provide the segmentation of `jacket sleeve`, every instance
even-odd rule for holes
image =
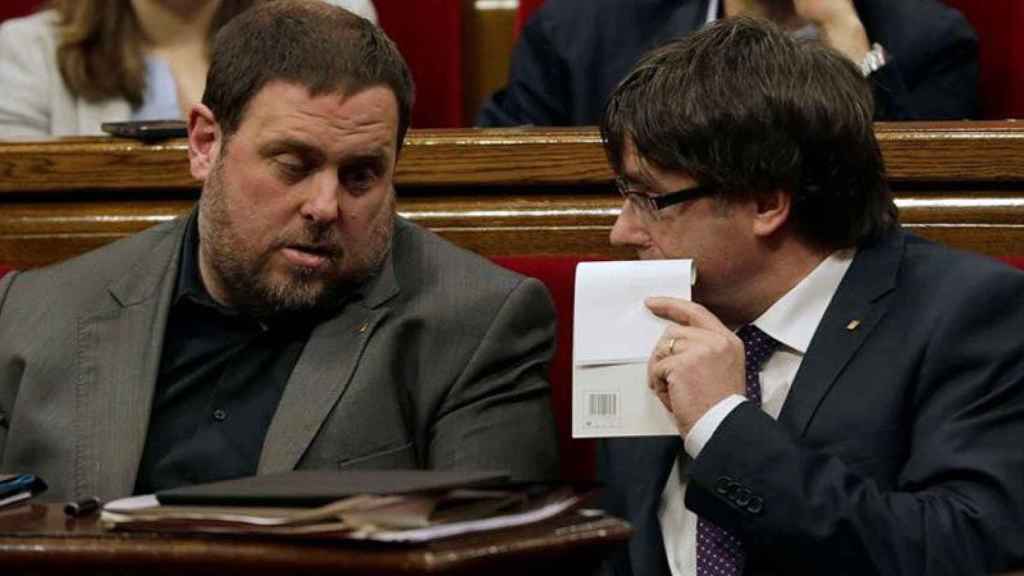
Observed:
[[[515,481],[551,480],[558,477],[558,452],[556,431],[550,404],[550,391],[547,372],[555,343],[555,321],[553,304],[547,291],[538,280],[523,279],[510,293],[494,317],[479,344],[444,401],[438,419],[434,424],[430,446],[430,467],[501,469],[508,470]]]
[[[978,118],[978,97],[977,92],[979,75],[978,42],[973,30],[963,17],[946,8],[924,14],[905,14],[901,18],[921,18],[920,22],[887,23],[888,34],[879,32],[879,37],[871,40],[880,42],[889,52],[890,62],[870,76],[876,105],[875,119],[885,121],[922,120],[960,120]],[[909,27],[919,27],[918,33],[907,33]],[[899,37],[887,37],[895,33]]]
[[[691,510],[733,530],[760,550],[773,550],[791,562],[807,564],[793,573],[830,573],[839,565],[853,573],[910,574],[979,574],[996,572],[1020,561],[1024,550],[1024,490],[1024,450],[1019,449],[1024,433],[1024,344],[1019,334],[1024,318],[1019,296],[1024,290],[1023,275],[1002,273],[992,282],[981,274],[961,279],[967,289],[945,289],[957,295],[944,301],[932,325],[916,327],[926,334],[920,362],[914,365],[914,381],[897,383],[905,400],[902,406],[873,408],[896,412],[907,437],[890,439],[898,444],[895,480],[882,482],[852,468],[852,462],[824,449],[813,447],[752,405],[745,402],[726,418],[689,470],[687,505]],[[893,359],[879,358],[875,372],[884,379]],[[841,381],[835,385],[857,386],[857,382]],[[755,496],[764,506],[749,506]],[[856,439],[858,431],[850,430],[850,438]]]

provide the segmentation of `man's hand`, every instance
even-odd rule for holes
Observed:
[[[743,342],[712,313],[699,304],[675,298],[649,298],[644,302],[655,315],[673,322],[659,340],[648,362],[648,385],[672,414],[681,433],[684,437],[699,419],[714,405],[729,395],[745,393],[745,360]]]
[[[856,64],[860,64],[870,49],[870,42],[852,0],[793,0],[794,10],[799,17],[816,25],[820,30],[822,42],[842,53]]]

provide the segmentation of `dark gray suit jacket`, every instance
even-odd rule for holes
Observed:
[[[390,255],[378,276],[336,316],[315,328],[294,369],[269,427],[258,467],[259,474],[302,468],[365,468],[464,467],[508,469],[517,480],[557,476],[557,445],[546,373],[555,337],[553,304],[543,285],[498,267],[399,218]],[[34,472],[50,483],[49,498],[118,497],[131,494],[142,455],[185,218],[155,228],[53,267],[6,275],[0,282],[0,470]]]
[[[710,0],[547,0],[524,28],[513,51],[508,84],[484,105],[476,122],[483,127],[529,124],[545,126],[593,125],[602,117],[607,97],[646,51],[668,40],[698,30],[705,24]],[[883,44],[893,61],[872,75],[877,120],[927,120],[971,118],[977,116],[978,47],[974,31],[962,15],[938,0],[853,0],[870,40]]]
[[[1024,550],[1024,274],[987,258],[959,253],[899,232],[859,251],[815,333],[777,422],[747,402],[730,414],[688,469],[687,508],[738,533],[750,551],[749,574],[988,574],[1022,562]],[[658,504],[676,454],[682,450],[680,438],[607,441],[598,452],[601,475],[608,483],[606,506],[634,523],[637,531],[628,548],[614,560],[614,573],[644,575],[669,574],[657,514]]]

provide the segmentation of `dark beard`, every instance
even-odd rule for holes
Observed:
[[[333,313],[370,277],[377,273],[390,250],[394,219],[394,199],[383,209],[388,212],[374,216],[378,221],[370,228],[370,236],[364,240],[371,249],[366,252],[347,250],[338,236],[337,230],[332,223],[303,222],[303,227],[277,239],[272,251],[254,256],[244,249],[245,243],[238,235],[225,203],[222,166],[219,160],[212,170],[200,201],[200,251],[220,279],[224,290],[228,292],[231,307],[256,318],[276,319],[294,315]],[[275,280],[267,271],[272,254],[278,249],[290,245],[312,246],[329,260],[323,267],[312,268],[292,267],[287,269],[287,280]],[[323,268],[333,272],[343,263],[349,267],[344,275],[325,274]]]

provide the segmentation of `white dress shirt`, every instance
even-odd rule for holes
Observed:
[[[378,24],[378,15],[372,0],[327,0],[327,2],[344,8],[355,14],[367,19],[374,24]]]
[[[781,344],[765,363],[760,373],[762,393],[762,410],[777,420],[808,346],[830,302],[852,261],[854,249],[835,252],[819,264],[815,269],[752,323]],[[696,458],[726,416],[737,406],[746,400],[744,396],[734,395],[719,402],[700,418],[683,441],[686,455],[678,459],[672,470],[663,492],[659,508],[659,519],[669,566],[673,576],[694,576],[696,572],[696,546],[697,516],[685,508],[686,468],[692,458]]]

